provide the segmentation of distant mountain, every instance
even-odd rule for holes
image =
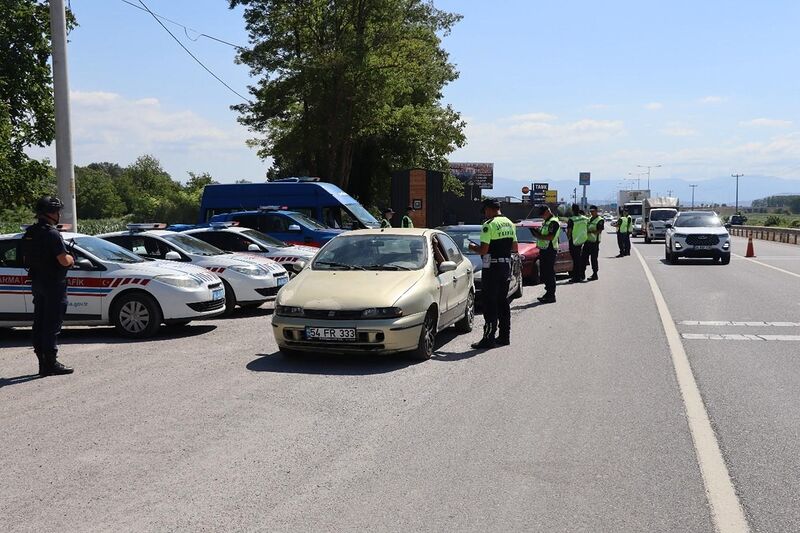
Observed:
[[[684,205],[691,202],[692,191],[691,184],[696,184],[695,203],[723,203],[734,206],[735,200],[735,179],[731,177],[720,177],[706,180],[660,179],[651,179],[650,189],[654,195],[666,196],[671,190],[671,195],[679,198]],[[739,179],[739,205],[748,207],[752,201],[774,195],[789,194],[800,194],[800,179],[786,179],[768,176],[746,176]],[[631,188],[629,180],[594,180],[587,190],[587,195],[590,203],[606,204],[616,200],[618,191],[624,182],[624,188]],[[509,196],[522,197],[521,188],[526,185],[530,188],[531,184],[518,180],[495,177],[494,189],[483,192],[488,196]],[[572,201],[573,189],[577,188],[577,195],[579,200],[583,189],[575,181],[557,180],[548,182],[549,188],[558,190],[558,198],[568,202]],[[641,182],[641,189],[646,189],[646,179]]]

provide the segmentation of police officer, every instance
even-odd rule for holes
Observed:
[[[537,299],[543,303],[556,303],[556,285],[555,266],[559,244],[559,237],[561,230],[559,219],[553,215],[550,209],[546,204],[539,207],[539,214],[544,220],[540,230],[532,229],[532,232],[537,239],[537,246],[539,250],[539,274],[545,286],[545,294]]]
[[[67,306],[67,288],[66,275],[68,270],[74,263],[74,258],[67,251],[63,238],[55,226],[59,223],[63,203],[57,197],[45,196],[36,203],[37,223],[27,228],[23,240],[23,263],[29,270],[32,286],[34,311],[33,332],[33,347],[39,361],[39,372],[41,376],[71,374],[73,369],[65,366],[57,360],[58,348],[56,338],[60,331]]]
[[[588,278],[590,282],[598,279],[598,275],[599,267],[598,263],[599,247],[602,233],[604,229],[604,219],[598,213],[597,205],[593,205],[589,207],[590,212],[590,216],[587,223],[587,240],[583,247],[583,259],[582,261],[584,272],[590,261],[593,271],[592,276]]]
[[[410,215],[415,209],[411,206],[406,207],[406,213],[403,217],[401,223],[401,228],[414,228],[413,220]]]
[[[583,260],[583,247],[587,240],[588,236],[587,230],[588,226],[588,219],[580,208],[578,204],[572,204],[572,215],[568,221],[567,233],[569,238],[570,252],[573,263],[571,282],[581,282],[585,280],[585,274],[586,266]]]
[[[391,208],[386,208],[383,212],[383,218],[381,221],[381,228],[392,228],[391,222],[391,218],[392,219],[395,213]]]
[[[632,228],[632,218],[628,213],[628,209],[623,209],[622,216],[620,216],[616,224],[617,228],[617,238],[619,250],[619,254],[616,257],[630,256],[630,235]]]
[[[484,328],[482,340],[471,345],[475,349],[489,349],[510,344],[511,315],[508,294],[511,277],[512,253],[517,253],[518,249],[516,229],[513,223],[501,214],[499,201],[487,198],[482,205],[483,216],[486,220],[482,226],[480,244],[470,243],[469,249],[478,253],[483,257],[482,280],[483,289],[482,300],[484,315]]]

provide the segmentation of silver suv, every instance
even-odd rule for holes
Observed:
[[[678,213],[672,221],[666,224],[665,251],[665,258],[668,263],[676,263],[680,257],[699,258],[710,258],[727,265],[730,261],[730,235],[716,213],[712,211],[688,211]]]

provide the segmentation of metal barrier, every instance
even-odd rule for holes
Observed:
[[[755,239],[791,244],[800,244],[800,229],[775,227],[753,226],[737,226],[729,227],[729,233],[736,236],[747,237],[751,236]]]

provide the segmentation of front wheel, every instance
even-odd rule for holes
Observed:
[[[539,283],[539,276],[538,265],[534,264],[532,268],[532,272],[530,276],[529,277],[524,279],[529,285],[535,285]]]
[[[428,360],[432,356],[435,342],[437,318],[432,308],[427,314],[422,325],[418,345],[418,347],[409,354],[411,358],[420,361]]]
[[[153,298],[146,294],[140,293],[132,293],[123,296],[115,302],[112,315],[113,322],[118,332],[123,336],[130,338],[147,338],[153,336],[159,330],[162,318],[159,307]]]
[[[223,315],[230,315],[234,310],[237,304],[237,300],[234,292],[228,281],[222,280],[224,288],[225,302],[225,310]]]
[[[456,330],[461,333],[468,333],[472,331],[473,327],[475,311],[475,296],[473,292],[470,292],[468,296],[466,309],[463,318],[456,323],[455,326]]]

